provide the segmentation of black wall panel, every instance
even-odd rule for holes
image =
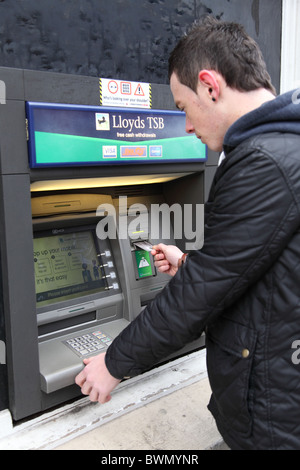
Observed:
[[[250,34],[258,41],[262,49],[275,86],[279,89],[280,65],[281,9],[281,0],[98,0],[0,0],[0,66],[67,73],[166,84],[167,80],[167,64],[169,53],[188,26],[196,19],[208,13],[225,20],[232,20],[242,23]]]

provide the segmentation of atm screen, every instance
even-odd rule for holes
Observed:
[[[37,306],[42,307],[53,303],[72,299],[86,295],[100,292],[107,289],[107,282],[105,277],[101,268],[101,260],[97,245],[95,238],[96,236],[93,230],[78,231],[69,229],[58,230],[56,234],[51,231],[37,233],[34,239],[34,262],[35,276],[36,298]]]

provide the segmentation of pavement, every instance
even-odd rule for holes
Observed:
[[[113,393],[112,400],[106,404],[91,403],[87,397],[81,399],[18,425],[14,425],[10,422],[8,410],[0,413],[0,423],[2,431],[0,435],[0,450],[94,450],[105,451],[120,450],[124,451],[141,450],[228,450],[217,429],[213,418],[207,408],[211,392],[207,376],[205,349],[178,359],[136,378],[122,383]]]

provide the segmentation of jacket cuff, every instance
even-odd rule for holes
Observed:
[[[111,353],[111,347],[110,345],[106,352],[105,359],[105,364],[109,372],[115,379],[119,380],[123,380],[131,378],[131,376],[127,375],[126,374],[122,375],[115,370],[114,365],[115,361],[111,356],[110,351]]]

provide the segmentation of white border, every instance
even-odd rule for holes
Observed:
[[[300,88],[300,58],[299,54],[300,48],[300,0],[282,0],[282,35],[281,58],[281,81],[280,94],[296,88]]]

